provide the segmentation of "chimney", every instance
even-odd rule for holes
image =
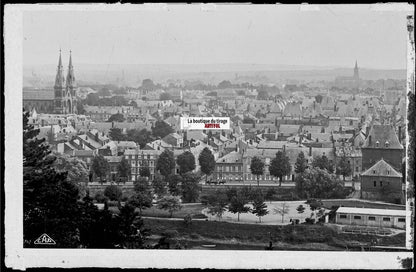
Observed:
[[[112,121],[112,128],[114,128],[114,121]]]
[[[286,150],[286,146],[284,145],[283,145],[283,152],[284,154]]]
[[[312,156],[312,146],[309,146],[309,156]]]
[[[369,141],[368,142],[370,147],[372,144],[372,136],[370,136],[372,135],[368,136]]]
[[[367,124],[366,129],[366,136],[370,135],[369,134],[370,128]]]
[[[310,140],[311,140],[311,133],[308,133],[307,135],[307,139]]]

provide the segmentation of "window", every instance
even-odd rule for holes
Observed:
[[[375,180],[374,183],[374,187],[378,186],[377,185]]]
[[[370,221],[375,221],[375,217],[371,216],[369,216],[368,219]]]
[[[357,165],[356,170],[356,172],[359,172],[359,167]]]
[[[380,187],[384,186],[383,185],[382,181],[380,181]]]
[[[385,222],[390,222],[390,218],[388,217],[384,217],[383,220]]]
[[[398,218],[398,222],[403,222],[404,223],[405,222],[405,218]]]
[[[354,216],[354,218],[353,216],[354,220],[361,220],[361,216]]]
[[[346,219],[347,217],[347,215],[343,214],[341,214],[340,217],[340,219]]]

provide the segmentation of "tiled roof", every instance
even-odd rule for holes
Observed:
[[[382,159],[379,161],[363,173],[362,172],[362,176],[379,176],[398,177],[402,178],[402,175],[398,172],[395,169]]]
[[[215,162],[220,163],[231,163],[242,162],[242,158],[241,154],[235,151],[233,151],[224,156],[220,158]]]
[[[94,151],[92,150],[74,150],[74,156],[81,157],[92,157],[94,155]]]
[[[390,125],[373,125],[371,129],[370,128],[369,136],[367,137],[363,147],[368,148],[374,148],[395,149],[403,149],[403,147],[400,143],[396,134],[393,127]],[[386,146],[386,142],[388,142],[388,146]],[[370,135],[371,137],[371,145],[370,142]],[[377,143],[378,141],[379,145],[377,147]]]

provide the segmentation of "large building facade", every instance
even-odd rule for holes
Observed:
[[[68,69],[66,78],[65,80],[64,71],[62,63],[61,52],[59,54],[58,66],[53,90],[25,89],[23,91],[23,105],[25,110],[30,111],[35,110],[40,113],[70,114],[77,114],[77,99],[76,92],[77,88],[74,73],[74,69],[72,63],[72,53],[70,53]]]

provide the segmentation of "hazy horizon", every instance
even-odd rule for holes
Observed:
[[[66,5],[57,10],[44,11],[41,4],[35,9],[23,13],[23,53],[24,67],[48,65],[57,65],[59,49],[62,49],[63,66],[67,65],[71,49],[74,65],[212,65],[279,66],[324,68],[352,68],[357,60],[360,68],[366,69],[397,70],[406,69],[406,16],[410,11],[374,11],[372,5],[315,5],[319,10],[301,11],[301,5],[212,5],[208,8],[202,9],[200,5],[185,5],[177,4],[159,8],[146,8],[140,5],[119,6],[117,11],[112,5],[102,6],[102,11],[90,10],[81,11],[76,9],[71,11],[65,10]]]

